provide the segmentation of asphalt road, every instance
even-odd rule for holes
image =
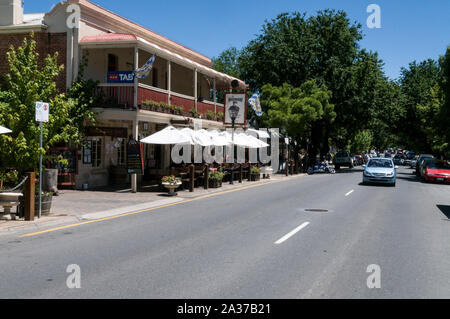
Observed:
[[[416,179],[412,170],[400,168],[396,187],[359,185],[362,179],[361,169],[346,170],[334,175],[315,175],[224,194],[146,212],[23,238],[18,235],[0,236],[0,298],[450,298],[450,185],[425,184]],[[80,265],[81,288],[69,289],[66,284],[68,276],[67,267],[72,264]],[[369,265],[379,265],[380,288],[368,289],[368,277],[378,274],[367,272]]]

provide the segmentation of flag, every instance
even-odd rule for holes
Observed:
[[[251,105],[257,116],[261,117],[263,113],[260,102],[260,96],[259,92],[255,93],[254,93],[250,99],[248,101],[250,105]]]
[[[156,58],[156,52],[142,67],[134,71],[136,78],[142,79],[143,78],[147,78],[150,72],[151,71]]]

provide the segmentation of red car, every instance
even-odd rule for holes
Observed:
[[[425,165],[424,164],[422,177],[423,177],[425,181],[434,182],[446,182],[450,183],[450,166],[447,162],[443,161],[433,160],[429,160]]]

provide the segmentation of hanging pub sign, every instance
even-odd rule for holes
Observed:
[[[247,107],[247,103],[246,93],[226,93],[225,96],[225,109],[224,124],[232,124],[232,117],[235,117],[235,124],[245,124],[246,119]]]
[[[132,71],[109,71],[107,74],[107,83],[130,83],[128,84],[134,83],[134,72]]]
[[[127,168],[128,174],[137,174],[142,175],[144,174],[143,151],[143,144],[133,139],[130,139],[127,145]]]

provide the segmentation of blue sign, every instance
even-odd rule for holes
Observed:
[[[107,73],[107,83],[134,83],[134,72],[132,71],[111,71]]]

